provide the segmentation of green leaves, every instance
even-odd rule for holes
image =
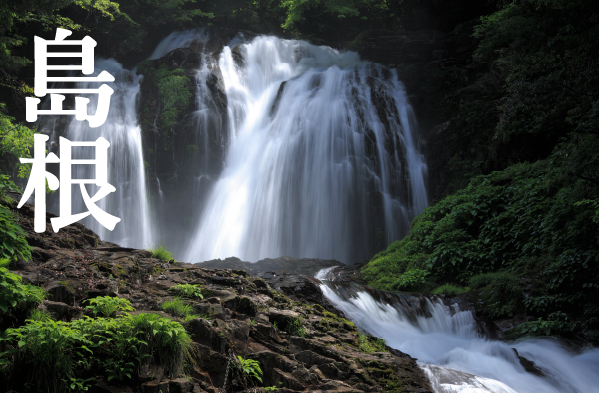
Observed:
[[[5,267],[11,262],[7,259],[0,259],[0,312],[4,314],[18,307],[25,309],[31,308],[35,305],[42,302],[45,297],[45,293],[41,288],[33,286],[29,284],[22,284],[22,277],[8,271]]]
[[[245,359],[240,356],[237,356],[237,363],[233,363],[234,366],[240,370],[245,377],[251,377],[255,378],[262,383],[262,379],[261,377],[263,373],[260,367],[259,362],[251,359]]]
[[[397,278],[393,285],[394,289],[399,290],[409,290],[418,285],[419,284],[425,284],[425,277],[430,274],[428,271],[420,269],[413,269],[406,272]]]
[[[112,317],[118,311],[136,311],[131,305],[129,300],[122,298],[106,296],[102,296],[87,300],[89,304],[86,308],[91,310],[96,315],[101,314],[107,317]]]
[[[27,324],[15,329],[8,329],[4,338],[0,340],[12,345],[14,349],[0,354],[0,364],[26,373],[26,380],[31,382],[32,391],[62,392],[70,388],[75,391],[85,391],[86,380],[77,380],[75,376],[97,367],[104,370],[109,381],[125,381],[132,378],[142,364],[155,364],[164,368],[167,373],[179,374],[190,352],[191,340],[182,325],[154,314],[139,314],[134,317],[128,316],[115,319],[86,317],[71,322],[39,321],[28,320]]]
[[[599,296],[599,226],[595,219],[597,212],[596,191],[585,183],[564,173],[563,168],[548,161],[542,161],[534,164],[517,164],[503,171],[473,179],[468,187],[430,207],[413,221],[410,235],[374,257],[362,271],[362,276],[373,286],[389,290],[429,290],[435,277],[441,283],[468,284],[475,289],[494,291],[487,299],[492,317],[513,315],[527,306],[527,311],[544,315],[567,305],[570,315],[581,313],[585,304],[597,304]],[[537,292],[523,304],[522,294],[524,286],[513,274],[533,274],[541,279],[534,285]]]
[[[203,300],[203,296],[201,292],[202,288],[202,285],[197,285],[185,283],[186,284],[178,284],[168,289],[173,291],[177,291],[179,296],[182,296],[192,298],[197,297]]]

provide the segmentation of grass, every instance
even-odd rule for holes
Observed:
[[[162,303],[161,306],[162,310],[174,316],[181,318],[186,322],[192,319],[198,318],[199,316],[194,314],[194,310],[192,306],[184,301],[177,297],[171,300],[168,300]]]
[[[36,308],[29,310],[28,319],[29,319],[33,321],[47,321],[54,320],[54,318],[52,314],[46,311],[41,310],[37,308]]]
[[[432,294],[436,294],[457,295],[470,291],[470,287],[461,287],[450,284],[445,284],[443,285],[438,287],[432,291]]]
[[[173,255],[164,245],[160,244],[153,247],[148,250],[152,253],[151,257],[154,258],[166,261],[170,261],[175,259]]]

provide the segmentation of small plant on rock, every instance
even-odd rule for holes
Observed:
[[[263,373],[261,369],[258,361],[250,359],[245,359],[237,355],[238,363],[233,363],[235,367],[239,369],[245,377],[250,377],[248,378],[255,377],[258,381],[263,382],[261,377]]]
[[[161,244],[153,247],[148,250],[152,253],[151,257],[154,258],[166,261],[169,261],[174,260],[173,254],[163,245]]]
[[[193,307],[177,297],[171,300],[168,300],[162,303],[161,306],[162,310],[174,316],[182,318],[186,321],[193,319],[198,317],[194,315],[194,311]]]
[[[88,300],[89,305],[85,307],[92,310],[95,315],[100,314],[104,315],[106,317],[113,317],[117,311],[135,311],[131,304],[129,300],[121,298],[115,297],[105,296],[101,296],[103,297],[98,297]]]
[[[202,291],[201,285],[197,285],[191,284],[185,283],[187,284],[177,284],[168,290],[177,291],[179,296],[182,296],[190,298],[199,297],[197,298],[203,299],[203,294],[202,296],[201,289]]]
[[[296,335],[300,337],[305,337],[306,333],[306,331],[303,325],[303,319],[300,317],[296,317],[294,318],[289,318],[288,324],[287,325],[287,329],[288,333],[292,335]]]

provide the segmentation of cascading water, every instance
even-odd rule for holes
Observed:
[[[355,52],[341,53],[327,47],[317,47],[301,41],[289,41],[271,37],[258,37],[246,43],[225,47],[219,59],[228,101],[229,143],[224,170],[211,193],[182,259],[192,262],[235,256],[251,261],[284,255],[296,257],[314,257],[352,262],[368,258],[379,248],[408,233],[410,220],[427,206],[425,185],[426,167],[419,151],[414,117],[396,72],[374,64],[361,62]]]
[[[387,345],[417,358],[436,393],[457,392],[532,393],[542,392],[583,393],[599,391],[599,349],[588,350],[578,354],[571,352],[559,343],[549,339],[533,339],[509,344],[483,338],[477,331],[477,324],[471,311],[461,311],[457,305],[447,307],[439,298],[383,293],[367,290],[354,284],[351,288],[343,288],[331,282],[326,282],[321,287],[325,296],[359,326],[375,336],[385,339]],[[521,364],[516,353],[512,348],[516,349],[519,355],[533,361],[545,376],[537,376],[527,372]],[[317,277],[326,278],[326,272],[321,272]]]
[[[108,152],[109,172],[108,177],[109,183],[115,186],[116,192],[97,202],[98,207],[122,219],[112,232],[107,230],[90,216],[82,221],[86,226],[100,235],[101,239],[114,242],[123,246],[145,248],[153,245],[161,238],[152,223],[154,214],[158,208],[168,209],[164,202],[158,179],[158,200],[151,206],[148,200],[145,166],[142,151],[142,141],[136,104],[140,88],[141,77],[123,68],[121,64],[112,59],[97,59],[95,63],[96,75],[104,69],[115,77],[115,82],[108,84],[114,89],[107,121],[99,128],[89,128],[88,123],[70,119],[63,136],[72,141],[94,141],[100,137],[106,138],[111,144]],[[149,59],[157,59],[177,48],[190,46],[195,42],[204,42],[208,38],[202,29],[186,32],[176,32],[171,34],[159,44]],[[41,125],[38,131],[50,135],[50,142],[56,149],[58,140],[56,133],[57,117],[53,117]],[[94,178],[93,166],[80,165],[73,167],[73,178]],[[88,211],[78,190],[74,190],[72,204],[73,213]],[[73,159],[85,159],[94,158],[92,149],[79,148],[73,151]],[[100,84],[92,82],[76,83],[76,88],[87,89],[97,88]],[[98,95],[88,95],[91,114],[95,109],[98,99]],[[58,198],[54,197],[51,209],[58,213]],[[90,195],[94,194],[96,186],[87,185]],[[202,130],[205,122],[198,121],[197,129]],[[199,113],[204,106],[202,102],[198,102]],[[202,89],[201,81],[198,85],[198,90]]]
[[[71,118],[64,136],[71,141],[93,141],[102,136],[111,143],[108,153],[108,182],[116,187],[116,191],[96,203],[99,207],[111,214],[122,219],[112,232],[104,228],[91,216],[81,222],[98,234],[101,239],[118,243],[123,246],[148,247],[153,241],[152,228],[146,194],[144,166],[141,147],[141,134],[135,109],[136,97],[139,91],[139,77],[132,72],[124,69],[114,60],[98,59],[95,63],[96,75],[105,70],[115,77],[115,82],[109,84],[114,90],[110,103],[110,108],[107,119],[103,125],[97,128],[90,128],[87,122]],[[72,171],[74,179],[94,179],[94,171],[93,165],[74,165]],[[88,211],[77,187],[72,192],[72,214]],[[72,159],[94,159],[93,148],[80,148],[73,149]],[[82,82],[76,84],[76,88],[87,89],[98,88],[99,84],[95,82]],[[94,113],[98,100],[98,94],[88,95],[90,111]],[[94,185],[87,185],[88,191],[92,197],[98,188]],[[57,198],[54,198],[53,210],[59,214]],[[53,135],[50,142],[57,142]]]

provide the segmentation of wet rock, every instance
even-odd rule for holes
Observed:
[[[300,274],[264,274],[265,278],[254,278],[232,268],[208,269],[199,264],[171,263],[151,258],[147,251],[123,248],[102,242],[99,247],[82,249],[39,248],[52,257],[43,263],[18,266],[14,272],[33,282],[39,282],[51,294],[46,306],[67,321],[84,308],[85,300],[98,296],[118,296],[130,300],[136,310],[131,315],[150,312],[183,322],[193,343],[193,362],[192,381],[181,379],[159,382],[164,377],[175,378],[180,376],[165,376],[163,369],[154,365],[143,366],[138,372],[136,389],[146,392],[175,392],[204,391],[217,393],[224,383],[224,372],[229,364],[229,355],[235,361],[237,356],[258,360],[264,373],[264,386],[280,386],[279,393],[314,390],[379,392],[386,383],[401,381],[407,392],[428,392],[428,385],[414,359],[398,351],[364,354],[357,346],[358,330],[336,310],[328,311],[320,290],[320,281]],[[184,322],[160,310],[160,303],[177,295],[168,289],[177,283],[200,284],[205,298],[185,299],[201,317]],[[112,392],[127,388],[96,384],[93,389]],[[33,231],[32,218],[25,218],[29,231]],[[347,381],[334,383],[329,380]]]
[[[170,393],[187,393],[192,391],[193,389],[193,383],[188,380],[184,378],[180,378],[169,381],[169,389]]]
[[[250,275],[255,276],[267,272],[280,272],[285,271],[289,273],[301,274],[313,277],[319,270],[331,267],[343,265],[343,263],[333,260],[327,260],[308,258],[302,258],[302,259],[287,257],[273,258],[275,259],[267,258],[254,263],[241,261],[239,258],[232,257],[221,260],[219,259],[203,262],[200,265],[205,268],[220,269],[238,269],[247,271]]]
[[[141,392],[144,393],[170,393],[170,388],[169,390],[170,385],[169,381],[163,381],[165,382],[157,381],[150,381],[152,382],[147,382],[141,385]]]
[[[69,306],[66,304],[61,302],[57,302],[46,300],[43,303],[43,304],[47,310],[51,313],[55,315],[56,319],[61,319],[65,316],[66,316],[69,310]]]
[[[342,313],[333,306],[323,294],[319,286],[321,284],[320,280],[305,275],[284,273],[280,274],[276,274],[268,272],[261,275],[265,282],[269,284],[272,288],[294,300],[314,304],[319,304],[325,309],[336,314]]]
[[[541,377],[545,377],[545,374],[536,366],[534,362],[520,355],[516,349],[512,348],[519,360],[521,365],[523,366],[526,371],[534,375]]]
[[[133,391],[131,387],[125,386],[112,386],[105,384],[107,383],[102,382],[94,385],[90,388],[91,393],[133,393]]]

